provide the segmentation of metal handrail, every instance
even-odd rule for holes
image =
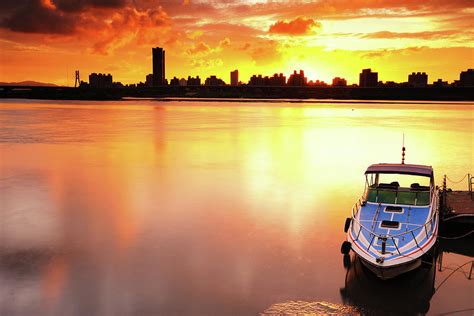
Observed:
[[[394,235],[388,235],[390,236],[376,234],[360,223],[355,217],[360,210],[362,203],[363,197],[359,198],[359,199],[355,204],[352,209],[352,221],[357,223],[360,226],[359,231],[357,234],[356,240],[358,239],[362,230],[363,229],[373,236],[371,239],[372,241],[369,245],[368,250],[372,245],[372,243],[375,237],[382,238],[390,238],[395,246],[395,247],[400,255],[401,253],[398,247],[395,242],[394,238],[407,234],[411,234],[418,248],[420,248],[417,239],[413,232],[424,228],[426,234],[426,238],[428,238],[427,227],[429,225],[433,226],[433,221],[435,220],[435,216],[438,212],[438,206],[437,208],[438,201],[438,194],[436,194],[435,190],[432,186],[430,189],[430,194],[432,194],[430,210],[432,216],[421,226],[405,232]],[[352,233],[354,231],[354,227],[352,223],[351,224]],[[433,211],[434,206],[436,209]]]

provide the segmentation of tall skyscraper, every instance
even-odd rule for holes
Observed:
[[[152,48],[153,68],[153,86],[160,86],[165,85],[165,51],[163,48],[157,47],[156,48]]]
[[[233,86],[237,86],[239,81],[238,76],[239,78],[238,70],[233,70],[235,71],[230,72],[230,77],[231,85]]]

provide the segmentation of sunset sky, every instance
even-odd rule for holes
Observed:
[[[440,78],[450,81],[458,79],[461,71],[474,67],[474,0],[371,0],[297,1],[230,0],[216,1],[192,0],[185,1],[133,0],[1,0],[0,5],[0,82],[31,80],[66,85],[74,85],[74,70],[79,69],[83,81],[92,72],[112,73],[115,82],[134,83],[145,80],[146,74],[151,73],[151,48],[157,45],[166,49],[166,77],[208,76],[214,74],[229,82],[229,72],[239,68],[240,80],[247,82],[252,74],[271,75],[277,71],[287,75],[294,70],[304,69],[309,79],[331,81],[334,76],[344,77],[351,83],[355,83],[362,68],[371,68],[379,73],[379,80],[407,81],[407,74],[416,71],[428,72],[430,82]]]

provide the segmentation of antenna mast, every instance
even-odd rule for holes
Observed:
[[[405,164],[405,151],[406,149],[404,143],[404,132],[403,134],[402,149],[402,160],[401,164]]]

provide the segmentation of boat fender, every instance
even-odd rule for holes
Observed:
[[[377,259],[376,257],[376,262],[380,264],[382,264],[384,261],[384,257],[378,257]]]
[[[350,226],[352,219],[350,218],[346,218],[345,224],[344,227],[344,231],[346,234]]]
[[[350,255],[346,254],[344,254],[343,259],[343,267],[348,270],[349,268],[350,270],[351,264],[351,259]]]
[[[341,253],[346,255],[349,254],[349,253],[351,249],[351,243],[347,241],[344,241],[341,246]]]

